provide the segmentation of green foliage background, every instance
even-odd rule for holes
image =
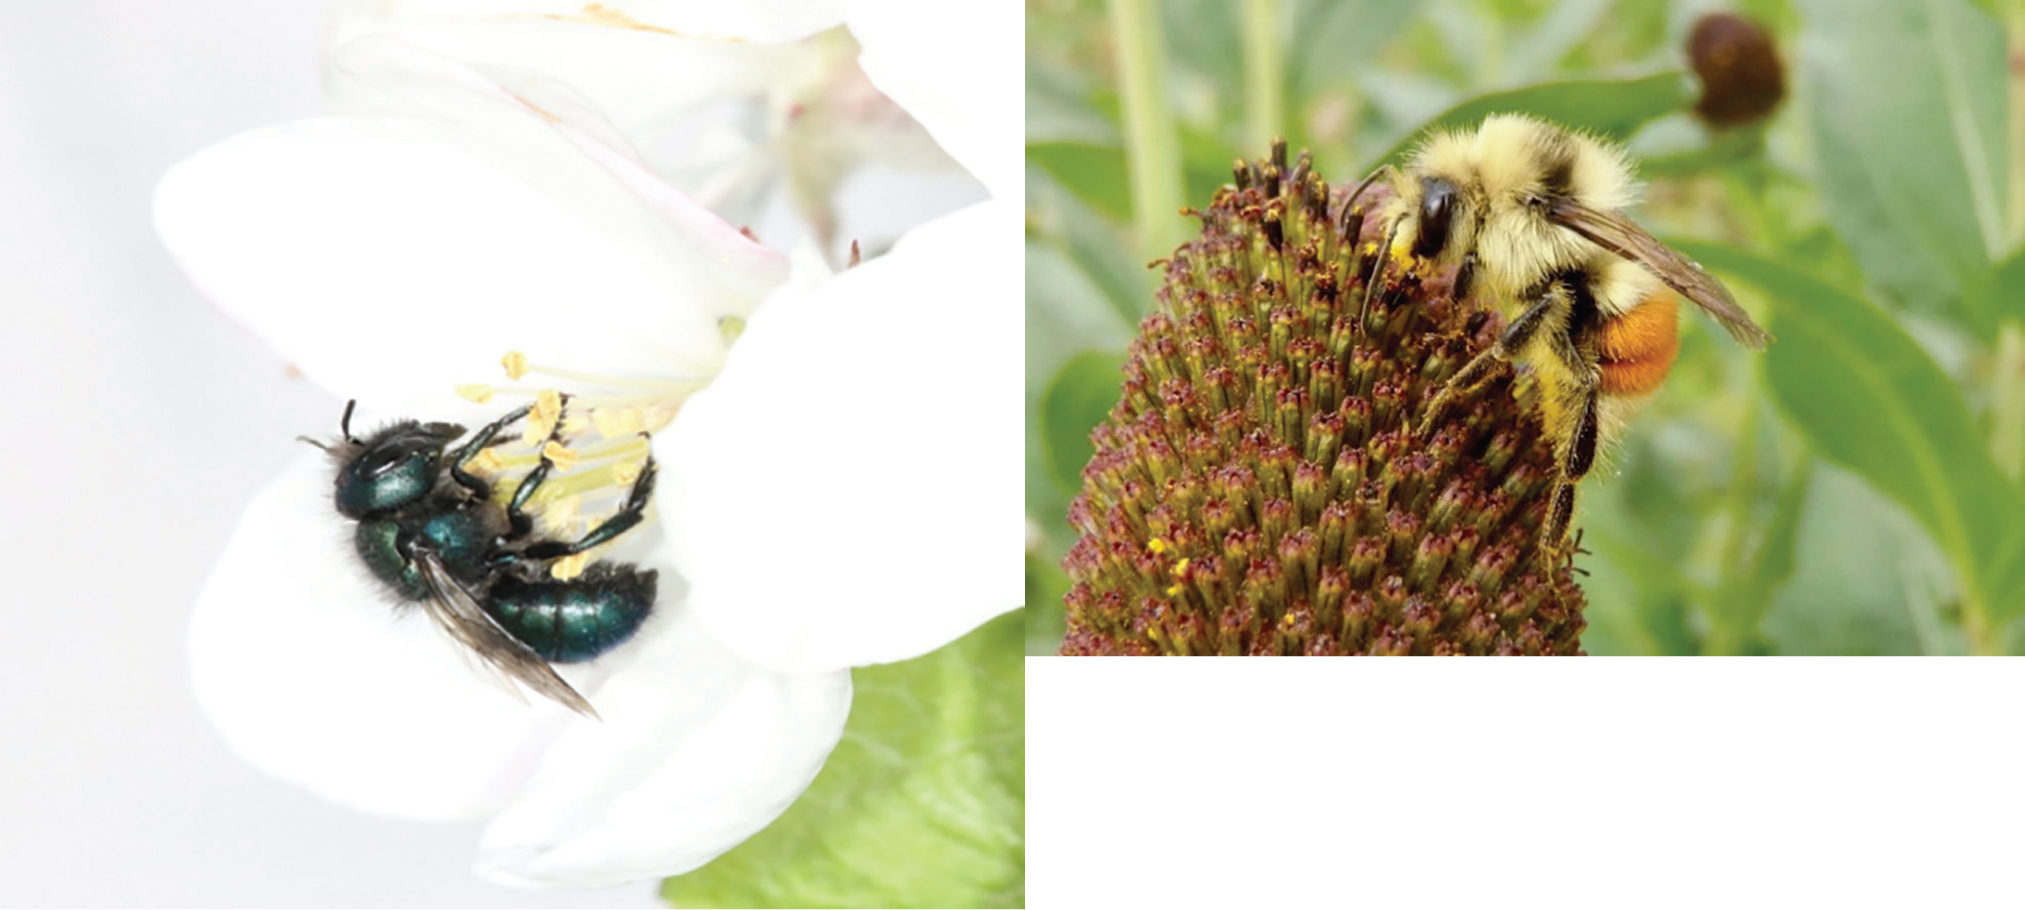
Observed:
[[[2025,61],[2025,0],[1905,0],[1852,4],[1818,0],[1748,0],[1735,7],[1773,32],[1787,69],[1787,101],[1763,124],[1713,133],[1688,114],[1700,88],[1686,71],[1685,36],[1710,3],[1498,0],[1031,0],[1027,8],[1028,653],[1053,653],[1061,634],[1062,556],[1074,538],[1064,519],[1093,426],[1116,399],[1117,365],[1155,286],[1145,263],[1172,250],[1191,223],[1163,211],[1206,203],[1236,158],[1262,155],[1273,133],[1314,153],[1320,174],[1349,183],[1402,153],[1428,124],[1472,124],[1488,111],[1522,110],[1625,140],[1650,184],[1638,218],[1726,281],[1778,339],[1763,356],[1741,350],[1699,315],[1683,321],[1683,352],[1669,382],[1584,489],[1576,524],[1584,529],[1592,654],[1924,654],[2025,650],[2025,329],[2025,67],[2007,68],[2007,51]],[[1158,82],[1173,125],[1148,129],[1127,114],[1149,104],[1121,90],[1121,72],[1151,65],[1165,69]],[[1179,154],[1170,172],[1134,183],[1127,162],[1150,146]]]

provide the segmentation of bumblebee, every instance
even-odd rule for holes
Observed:
[[[531,410],[524,406],[477,430],[462,445],[450,446],[467,432],[462,425],[401,420],[360,438],[350,432],[354,400],[340,418],[341,437],[327,444],[305,439],[328,453],[336,464],[333,500],[340,515],[356,522],[353,545],[362,563],[398,604],[417,606],[515,693],[514,682],[588,717],[596,711],[549,664],[588,661],[630,640],[653,611],[658,573],[624,564],[598,562],[568,581],[553,576],[555,562],[614,540],[641,522],[651,497],[656,470],[650,455],[617,512],[574,542],[539,536],[526,505],[556,467],[546,452],[503,504],[494,500],[492,485],[470,470],[470,462]]]
[[[1544,424],[1552,440],[1558,475],[1543,540],[1557,558],[1572,517],[1576,484],[1593,468],[1598,452],[1664,381],[1678,352],[1677,298],[1684,297],[1717,320],[1742,346],[1761,351],[1771,339],[1736,302],[1725,287],[1693,262],[1656,240],[1624,214],[1635,202],[1639,188],[1621,148],[1526,116],[1491,115],[1473,132],[1443,132],[1428,138],[1404,167],[1372,175],[1388,177],[1393,194],[1380,213],[1388,254],[1379,261],[1422,262],[1455,269],[1454,292],[1459,301],[1471,295],[1504,309],[1509,318],[1494,345],[1464,365],[1428,404],[1417,433],[1424,437],[1456,394],[1479,384],[1506,362],[1524,363],[1540,381]]]

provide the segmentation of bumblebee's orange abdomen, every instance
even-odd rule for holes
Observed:
[[[1628,311],[1607,320],[1603,325],[1600,345],[1601,389],[1605,394],[1642,395],[1656,390],[1666,377],[1678,353],[1677,301],[1675,293],[1667,289],[1661,289],[1649,295]]]

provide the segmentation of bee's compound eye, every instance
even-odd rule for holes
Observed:
[[[1454,184],[1442,178],[1423,178],[1422,183],[1423,190],[1418,221],[1418,230],[1414,246],[1415,255],[1424,259],[1435,258],[1446,245],[1451,225],[1451,217],[1455,202],[1456,190]]]

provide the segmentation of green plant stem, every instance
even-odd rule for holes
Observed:
[[[1285,117],[1283,44],[1279,27],[1279,0],[1246,0],[1244,5],[1245,75],[1245,94],[1248,148],[1263,148],[1272,140],[1286,135]]]
[[[1109,0],[1108,7],[1120,68],[1128,175],[1132,190],[1134,220],[1142,255],[1150,259],[1169,254],[1184,239],[1186,224],[1177,214],[1182,206],[1182,170],[1177,129],[1167,99],[1166,57],[1157,7],[1153,0]]]
[[[2008,99],[2009,134],[2008,139],[2009,179],[2007,231],[2005,250],[2017,249],[2025,240],[2025,67],[2016,62],[2025,57],[2025,0],[2013,0],[2007,6],[2005,20],[2009,66]]]
[[[2025,477],[2025,331],[2015,322],[2007,321],[1999,328],[1992,372],[1992,424],[1990,445],[1992,456],[2001,470],[2016,483]]]
[[[1762,603],[1738,604],[1733,600],[1741,595],[1769,596],[1769,592],[1747,592],[1742,581],[1752,573],[1746,546],[1750,536],[1752,505],[1758,491],[1756,464],[1758,433],[1758,397],[1749,385],[1741,390],[1745,404],[1736,426],[1733,460],[1737,467],[1722,508],[1727,515],[1727,531],[1719,559],[1723,580],[1714,594],[1710,612],[1714,627],[1705,645],[1705,654],[1738,654],[1753,629],[1739,627],[1739,612],[1754,621],[1765,612]]]

